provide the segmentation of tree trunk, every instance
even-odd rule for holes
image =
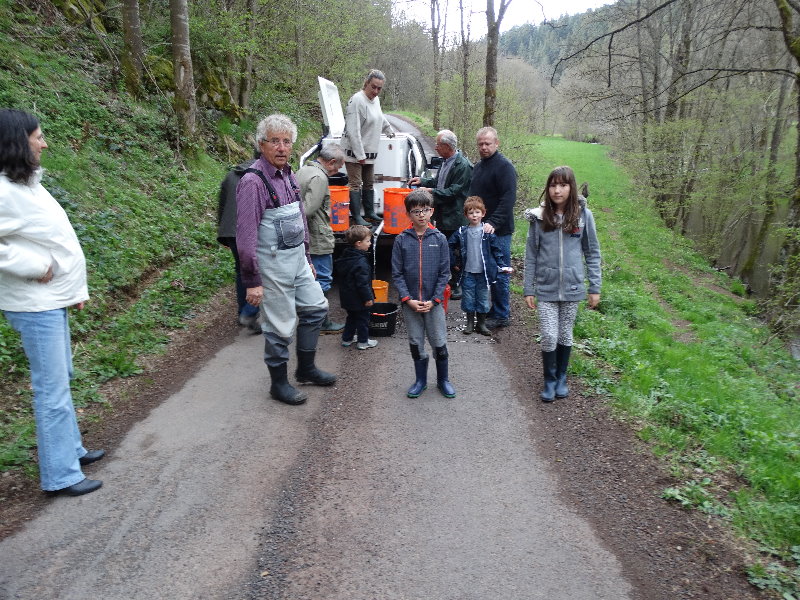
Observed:
[[[469,127],[469,81],[470,29],[470,20],[466,19],[466,27],[465,24],[465,15],[464,11],[463,0],[459,0],[459,4],[461,24],[462,73],[462,98],[463,102],[462,115],[462,131],[465,135]]]
[[[439,4],[439,0],[430,0],[431,18],[431,36],[433,48],[433,84],[434,88],[433,123],[433,128],[438,131],[440,127],[441,108],[440,104],[441,100],[441,84],[442,54],[440,46],[440,34],[444,37],[444,32],[440,31],[441,23],[441,13]]]
[[[499,34],[499,28],[500,20],[495,18],[494,4],[494,0],[487,0],[487,9],[486,13],[487,25],[487,51],[485,65],[485,88],[484,103],[483,126],[493,126],[496,111],[497,81],[498,77],[497,72],[497,61]],[[503,0],[501,0],[501,8],[503,5]]]
[[[138,0],[122,0],[122,22],[124,41],[123,54],[121,62],[123,77],[126,87],[131,95],[138,98],[142,96],[143,47]]]
[[[237,100],[238,105],[244,110],[248,110],[250,97],[253,87],[254,72],[253,65],[253,51],[250,49],[242,61],[241,70],[241,79],[239,87],[239,94]],[[247,0],[247,6],[246,10],[247,18],[247,27],[249,40],[254,40],[256,33],[256,20],[257,0]]]
[[[174,73],[175,97],[174,103],[179,125],[179,141],[181,135],[192,138],[195,133],[197,110],[193,74],[193,68],[190,47],[188,0],[170,0],[170,7],[172,38],[172,49]]]

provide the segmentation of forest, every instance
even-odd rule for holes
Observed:
[[[425,133],[453,129],[464,151],[475,162],[474,132],[484,124],[498,129],[503,151],[519,167],[518,207],[520,211],[538,202],[543,173],[552,162],[543,147],[570,139],[612,158],[639,209],[623,213],[631,220],[653,212],[670,236],[637,234],[633,223],[620,242],[621,253],[636,254],[646,273],[626,272],[622,257],[603,266],[624,291],[607,299],[608,321],[620,318],[619,331],[604,338],[596,332],[607,324],[591,316],[595,357],[642,364],[653,331],[667,328],[631,290],[646,277],[664,298],[693,315],[692,287],[662,273],[674,266],[661,254],[667,247],[695,249],[704,267],[735,296],[735,308],[697,310],[696,334],[702,339],[692,351],[720,362],[730,394],[705,371],[705,394],[682,414],[669,403],[695,391],[686,376],[671,366],[631,375],[633,389],[626,401],[662,414],[664,421],[679,428],[730,426],[733,472],[756,489],[758,508],[741,517],[742,529],[761,543],[770,536],[750,533],[751,523],[763,519],[791,572],[784,578],[800,589],[800,483],[787,469],[798,457],[796,433],[783,430],[796,419],[797,363],[780,354],[788,347],[800,358],[800,5],[795,0],[621,0],[590,12],[504,29],[502,23],[510,3],[524,0],[412,0],[425,6],[429,19],[419,23],[405,12],[409,3],[389,0],[0,0],[0,105],[36,112],[50,145],[43,184],[66,209],[86,253],[92,302],[70,318],[75,345],[75,404],[104,406],[104,382],[147,372],[143,357],[164,347],[193,313],[231,281],[230,256],[215,240],[216,192],[226,169],[252,153],[255,123],[270,112],[285,112],[299,125],[295,158],[321,136],[315,80],[319,75],[336,83],[344,99],[360,87],[369,68],[378,68],[388,75],[381,99],[384,110],[422,119]],[[0,318],[0,470],[18,469],[30,476],[35,445],[25,362],[16,337]],[[756,417],[724,414],[703,403],[713,397],[734,411],[776,410],[765,433],[753,424]],[[759,481],[739,451],[777,458]],[[694,456],[710,457],[710,445],[664,437]],[[612,387],[611,376],[596,368],[598,390]],[[733,372],[759,381],[743,391]],[[678,353],[652,344],[647,351],[654,355]],[[765,335],[746,319],[755,317],[767,327]],[[767,488],[777,488],[769,503],[759,495]],[[672,496],[684,500],[691,495],[683,488]]]

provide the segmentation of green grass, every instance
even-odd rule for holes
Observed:
[[[665,497],[709,512],[729,521],[741,534],[749,537],[783,558],[791,558],[792,548],[800,545],[800,418],[797,364],[754,315],[755,303],[741,298],[741,283],[715,272],[690,244],[663,226],[644,198],[637,198],[628,176],[611,162],[607,147],[565,141],[558,138],[536,138],[541,163],[517,165],[521,178],[528,178],[530,188],[542,188],[552,167],[566,163],[574,168],[578,182],[590,182],[589,205],[595,216],[603,251],[603,299],[598,311],[581,311],[576,327],[576,343],[580,350],[573,367],[595,391],[607,393],[620,415],[637,425],[640,436],[673,465],[684,483],[665,491]],[[519,220],[513,247],[516,256],[523,257],[527,223]]]

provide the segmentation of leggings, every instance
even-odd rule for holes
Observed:
[[[545,352],[555,351],[557,343],[564,346],[573,346],[573,328],[577,314],[579,302],[575,301],[561,301],[551,302],[539,301],[537,304],[540,323],[541,341],[541,349]]]

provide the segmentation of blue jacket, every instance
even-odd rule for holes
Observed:
[[[498,243],[496,235],[483,232],[481,240],[481,256],[483,264],[483,271],[488,285],[495,283],[497,278],[499,268],[511,266],[504,264],[503,250]],[[449,239],[451,265],[459,271],[458,283],[460,284],[464,274],[465,259],[467,251],[469,226],[461,226]]]
[[[589,281],[588,293],[600,293],[601,281],[601,254],[592,213],[585,205],[585,200],[579,196],[582,208],[578,226],[572,233],[566,233],[561,229],[545,232],[542,227],[542,207],[525,210],[525,216],[530,222],[526,247],[523,292],[525,296],[534,296],[541,301],[580,301],[586,297],[585,278]]]
[[[445,288],[450,278],[450,261],[447,240],[439,230],[430,226],[420,240],[412,226],[404,230],[395,239],[392,254],[392,278],[401,302],[411,299],[422,301],[432,300],[439,303],[443,301]]]

